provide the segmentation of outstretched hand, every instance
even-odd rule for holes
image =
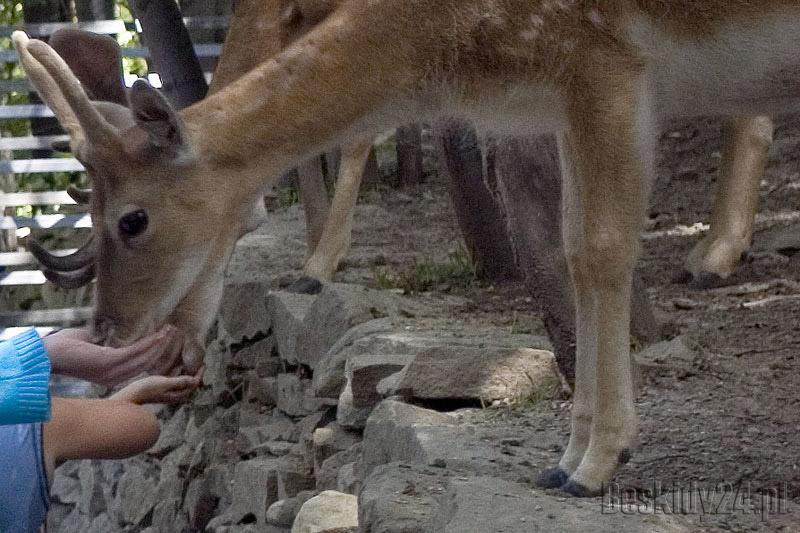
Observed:
[[[125,401],[137,404],[168,403],[179,403],[188,399],[201,382],[203,368],[196,375],[171,377],[159,376],[148,376],[131,383],[112,396],[111,399]]]
[[[43,338],[43,342],[51,360],[53,372],[91,381],[106,386],[111,387],[143,373],[167,374],[180,364],[181,343],[175,328],[171,326],[165,326],[158,331],[129,346],[118,348],[101,346],[91,343],[91,333],[86,329],[65,329]]]

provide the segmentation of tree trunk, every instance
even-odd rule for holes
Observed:
[[[516,264],[502,209],[486,185],[484,178],[483,156],[474,130],[467,125],[457,122],[448,122],[436,127],[434,138],[441,167],[448,178],[451,199],[464,240],[481,277],[493,281],[505,281],[513,279],[520,279],[520,272]]]
[[[553,346],[559,367],[569,383],[573,385],[575,368],[574,297],[561,237],[561,180],[557,145],[553,136],[540,136],[523,139],[508,139],[491,148],[488,154],[487,173],[491,183],[502,203],[506,213],[512,245],[526,284],[538,305]],[[639,275],[635,273],[632,297],[631,330],[635,337],[645,342],[655,342],[659,337],[660,331]]]
[[[424,177],[423,162],[421,144],[421,131],[420,126],[415,124],[398,128],[396,132],[397,174],[397,179],[395,185],[401,187],[407,187],[417,185],[422,182]]]
[[[181,11],[173,0],[132,0],[131,9],[142,25],[142,39],[149,49],[152,62],[162,81],[162,88],[169,99],[179,110],[205,98],[208,87],[200,63],[194,51],[193,44],[182,19]]]

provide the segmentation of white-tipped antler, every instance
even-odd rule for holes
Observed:
[[[76,155],[87,140],[97,144],[106,143],[118,138],[118,132],[97,110],[92,104],[78,80],[64,61],[50,46],[40,40],[31,40],[23,31],[17,31],[12,34],[12,40],[19,54],[24,69],[40,96],[51,108],[61,124],[71,136],[71,148]]]

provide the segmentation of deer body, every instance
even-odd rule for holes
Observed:
[[[557,468],[548,470],[540,481],[577,495],[594,494],[627,456],[637,434],[629,353],[630,284],[653,168],[657,121],[664,116],[706,113],[749,114],[793,110],[800,99],[800,0],[671,0],[401,0],[340,0],[331,14],[288,48],[203,101],[177,114],[146,83],[133,86],[130,106],[137,125],[117,135],[92,133],[103,124],[85,105],[43,43],[14,38],[51,76],[81,124],[73,129],[73,150],[90,171],[96,186],[91,210],[99,241],[96,323],[108,342],[128,342],[168,320],[182,324],[196,338],[210,323],[221,286],[221,272],[242,229],[230,217],[249,213],[254,195],[265,186],[264,179],[334,146],[354,143],[399,124],[459,114],[497,133],[557,132],[560,140],[563,178],[564,246],[575,289],[577,346],[576,384],[570,442]],[[131,232],[131,220],[149,215],[146,229]],[[53,93],[46,80],[36,84],[41,93]],[[59,109],[57,92],[47,102]],[[29,74],[38,67],[27,60]]]

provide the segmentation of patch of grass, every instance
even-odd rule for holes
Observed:
[[[438,289],[465,288],[470,286],[477,279],[476,266],[468,252],[462,245],[449,253],[445,262],[438,262],[428,259],[417,261],[409,269],[399,272],[393,272],[387,268],[374,269],[375,284],[382,289],[400,289],[409,294],[413,294]]]
[[[300,203],[300,194],[299,189],[295,186],[290,186],[286,187],[278,188],[278,205],[281,207],[288,207]]]

